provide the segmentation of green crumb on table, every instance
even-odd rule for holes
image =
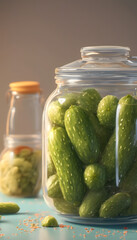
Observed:
[[[43,227],[58,227],[59,226],[57,220],[56,221],[55,217],[51,216],[46,216],[42,221],[41,223]]]

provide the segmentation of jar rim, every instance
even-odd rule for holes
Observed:
[[[25,94],[38,93],[40,92],[40,83],[36,81],[16,81],[18,82],[13,82],[9,84],[10,90],[11,91]]]

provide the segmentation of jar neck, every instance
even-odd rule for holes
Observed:
[[[92,47],[85,47],[81,49],[81,54],[82,60],[86,61],[95,62],[121,62],[127,60],[127,59],[129,56],[130,48],[126,47],[112,46],[96,46]]]
[[[38,93],[25,94],[12,91],[9,92],[10,96],[10,105],[8,113],[6,128],[6,135],[15,134],[40,134],[41,132],[41,120],[42,112],[41,99],[41,95]]]
[[[4,147],[7,148],[14,148],[20,146],[26,146],[34,148],[41,148],[41,135],[7,135],[9,136],[4,136]]]

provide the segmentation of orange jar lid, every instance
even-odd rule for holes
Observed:
[[[9,84],[10,90],[15,92],[27,94],[32,93],[39,93],[40,91],[40,83],[35,81],[21,81],[19,82],[13,82]]]

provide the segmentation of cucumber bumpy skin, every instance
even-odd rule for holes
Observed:
[[[67,108],[62,107],[60,103],[58,101],[55,101],[51,102],[48,108],[48,116],[51,123],[56,125],[58,126],[62,126],[63,128],[64,124],[64,116],[66,109]]]
[[[114,132],[108,142],[108,144],[107,144],[105,149],[102,155],[101,164],[105,167],[106,171],[106,177],[108,181],[116,180],[115,179],[115,147],[116,141],[115,132]]]
[[[129,95],[126,96],[122,98],[121,98],[119,102],[120,106],[119,113],[119,121],[118,126],[119,124],[118,141],[119,145],[118,149],[118,153],[119,173],[119,179],[122,179],[125,175],[131,166],[133,162],[135,157],[136,145],[135,141],[136,131],[136,123],[135,125],[136,117],[135,113],[136,103],[136,99]],[[104,151],[102,156],[101,163],[105,166],[108,180],[110,181],[115,179],[115,161],[116,163],[115,153],[116,137],[114,132],[109,141]]]
[[[47,181],[47,188],[48,196],[52,198],[57,198],[62,197],[62,194],[59,183],[58,176],[59,175],[55,174],[51,176],[50,176]]]
[[[120,216],[128,216],[137,215],[137,193],[130,194],[131,196],[131,203],[130,207],[122,212],[121,212]]]
[[[132,167],[128,172],[121,182],[120,181],[120,186],[119,184],[121,191],[124,191],[132,193],[136,192],[137,194],[137,159],[135,163],[133,163]]]
[[[0,214],[12,214],[17,213],[20,209],[20,207],[18,206],[19,205],[13,202],[0,202]]]
[[[104,187],[106,181],[106,177],[105,168],[99,164],[90,164],[92,165],[88,165],[85,169],[84,174],[84,178],[85,182],[89,189],[91,189],[93,191],[97,191]]]
[[[89,113],[89,112],[94,113],[96,114],[97,110],[98,103],[100,102],[101,98],[101,97],[97,90],[93,88],[89,88],[89,89],[84,90],[80,95],[77,102],[81,107],[82,108]]]
[[[99,102],[97,112],[97,116],[100,122],[100,124],[106,127],[110,128],[110,129],[115,127],[116,111],[118,103],[118,98],[112,95],[108,95],[106,96]]]
[[[72,93],[68,93],[64,95],[59,96],[58,101],[61,105],[63,107],[67,109],[68,108],[72,105],[76,104],[77,102],[77,98],[78,100],[79,93],[74,92]]]
[[[59,179],[59,182],[62,193],[65,200],[72,203],[79,205],[81,202],[84,196],[86,190],[86,186],[84,182],[83,171],[83,167],[82,169],[81,163],[76,154],[64,128],[58,127],[59,128],[54,128],[50,131],[48,139],[49,149],[50,154],[54,163]]]
[[[56,170],[53,162],[50,156],[49,155],[48,153],[47,158],[47,176],[48,178],[56,173]]]
[[[105,147],[108,142],[108,141],[112,134],[112,130],[109,129],[104,127],[104,126],[101,125],[98,119],[94,114],[90,113],[89,116],[89,117],[91,124],[95,130],[96,135],[100,144],[100,149],[102,153]]]
[[[107,191],[103,189],[104,190],[102,190],[98,192],[94,192],[90,190],[85,197],[79,209],[79,213],[80,217],[98,217],[99,215],[99,210],[101,206],[101,205],[106,199],[108,195]]]
[[[78,93],[68,93],[65,95],[60,96],[59,95],[58,100],[51,102],[48,108],[48,116],[51,123],[56,125],[59,126],[64,127],[64,118],[65,112],[71,105],[76,103],[78,95]]]
[[[87,114],[86,114],[82,108],[78,106],[73,105],[66,111],[64,120],[67,133],[74,147],[77,154],[80,159],[84,164],[88,164],[96,162],[99,156],[100,152],[100,146],[98,140],[96,136],[95,131],[91,124]]]
[[[55,207],[58,211],[62,213],[73,214],[78,215],[78,210],[79,208],[74,206],[72,203],[66,201],[62,198],[54,198],[53,201]]]
[[[120,213],[126,209],[130,207],[131,203],[131,198],[129,194],[124,192],[120,192],[122,193],[116,193],[116,194],[112,196],[108,199],[102,204],[99,213],[100,211],[100,217],[107,218],[111,218],[120,216]]]

